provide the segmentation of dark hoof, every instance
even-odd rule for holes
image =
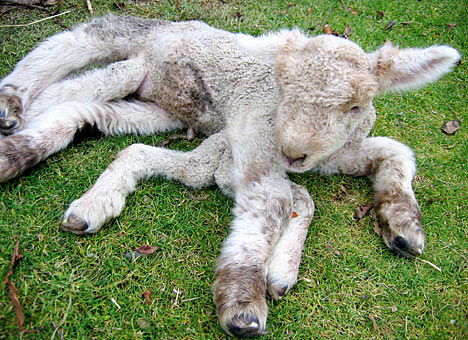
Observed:
[[[267,293],[268,291],[269,296],[275,300],[278,300],[285,296],[286,294],[289,290],[289,286],[287,285],[282,285],[276,286],[273,284],[269,284]]]
[[[242,315],[235,315],[232,319],[227,325],[228,330],[232,335],[243,338],[249,338],[261,335],[266,333],[260,326],[258,318],[252,315],[240,314]]]
[[[89,227],[88,223],[79,217],[73,214],[71,214],[63,221],[61,227],[63,230],[78,234],[81,234],[85,232],[88,228]]]
[[[20,122],[14,119],[1,119],[0,117],[0,133],[4,135],[10,135],[14,133],[20,126]]]
[[[406,258],[412,258],[414,257],[422,254],[422,249],[414,247],[412,247],[408,241],[404,238],[400,236],[396,236],[390,243],[392,251],[396,254]]]

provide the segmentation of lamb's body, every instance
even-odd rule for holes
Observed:
[[[454,49],[442,46],[419,50],[399,50],[387,45],[369,56],[352,42],[331,36],[307,37],[298,31],[285,31],[258,38],[222,31],[198,22],[172,23],[164,21],[108,16],[52,37],[23,59],[12,73],[0,82],[0,132],[8,136],[0,139],[0,181],[5,181],[69,144],[78,129],[90,123],[106,134],[138,133],[147,134],[178,128],[191,128],[210,136],[195,150],[186,153],[136,144],[124,150],[83,197],[73,202],[65,213],[62,229],[81,235],[96,232],[110,219],[119,215],[129,194],[140,180],[159,175],[178,180],[195,188],[216,184],[236,201],[232,231],[224,244],[217,268],[214,295],[221,324],[227,331],[242,336],[261,334],[265,327],[267,308],[265,301],[266,289],[275,299],[284,295],[295,284],[303,244],[314,209],[313,202],[305,189],[289,181],[285,172],[317,171],[370,176],[374,182],[377,210],[385,243],[393,250],[406,257],[418,255],[424,250],[424,238],[419,211],[411,186],[415,165],[412,152],[408,147],[385,137],[366,138],[376,118],[371,98],[379,91],[412,88],[434,80],[448,71],[460,57]],[[105,67],[80,74],[72,73],[93,63],[109,63]]]

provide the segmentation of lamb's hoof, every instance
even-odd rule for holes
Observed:
[[[405,198],[400,198],[400,201],[379,203],[377,200],[376,206],[381,208],[377,209],[377,214],[379,225],[379,231],[385,243],[393,253],[406,258],[412,258],[423,253],[425,245],[425,234],[422,227],[420,210],[414,198],[409,197]]]
[[[389,244],[392,252],[403,257],[408,258],[412,258],[421,255],[423,252],[424,244],[410,244],[404,237],[400,236],[396,236],[389,241]]]
[[[0,110],[0,134],[7,136],[12,134],[18,130],[22,125],[22,120],[18,117],[14,117],[2,118],[1,116],[2,112]]]
[[[285,296],[289,291],[290,289],[289,285],[284,284],[272,283],[268,283],[267,288],[268,293],[273,300],[278,300]]]
[[[266,333],[264,329],[260,325],[260,323],[257,317],[249,313],[247,314],[244,313],[239,315],[235,315],[227,322],[226,326],[228,330],[232,335],[243,338],[248,338],[258,336]]]
[[[64,219],[61,225],[62,230],[70,232],[76,234],[80,235],[85,234],[89,226],[88,223],[81,218],[73,214],[70,214],[69,216]]]
[[[16,94],[10,93],[13,88],[8,87],[0,89],[0,134],[5,135],[10,135],[12,134],[23,126],[23,120],[21,117],[22,111],[22,107],[21,100]]]

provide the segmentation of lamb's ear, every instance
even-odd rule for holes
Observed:
[[[286,48],[293,49],[291,48],[297,49],[303,47],[309,39],[298,29],[289,30],[285,29],[280,31],[266,34],[256,37],[241,33],[237,34],[237,43],[240,49],[257,58],[262,60],[266,63],[272,64],[275,63],[277,57],[280,52]]]
[[[458,51],[451,47],[447,46],[434,46],[423,49],[414,48],[400,49],[394,47],[389,43],[387,43],[375,52],[369,55],[373,70],[378,80],[380,92],[399,91],[404,91],[418,88],[435,81],[448,72],[460,61],[461,57]]]

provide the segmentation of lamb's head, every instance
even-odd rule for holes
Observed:
[[[292,41],[290,47],[287,43],[278,55],[275,67],[280,89],[280,102],[277,113],[276,130],[279,151],[286,166],[292,171],[300,172],[309,170],[322,160],[328,157],[344,145],[359,125],[365,120],[373,120],[374,114],[372,100],[378,89],[377,80],[371,75],[369,57],[355,44],[347,40],[325,35],[311,39],[299,48]]]
[[[415,89],[436,80],[451,69],[460,59],[460,55],[455,49],[445,46],[435,46],[424,49],[399,49],[387,43],[374,53],[369,54],[365,52],[356,44],[346,39],[328,35],[307,38],[298,30],[278,32],[279,33],[258,38],[256,45],[250,45],[250,51],[256,49],[255,54],[274,64],[280,91],[280,102],[277,111],[276,131],[279,151],[285,166],[290,171],[301,172],[310,170],[323,160],[330,156],[350,140],[362,133],[360,126],[371,126],[375,118],[375,112],[372,102],[375,95],[383,92]]]

